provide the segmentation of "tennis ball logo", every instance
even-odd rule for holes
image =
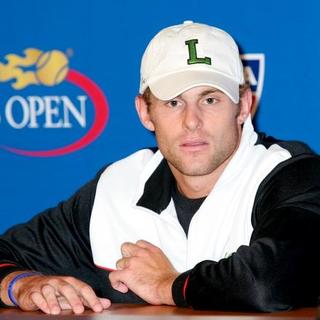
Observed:
[[[35,74],[38,81],[40,83],[47,86],[53,86],[58,84],[62,82],[65,78],[69,70],[68,65],[68,60],[65,54],[60,51],[55,50],[45,52],[40,55],[36,64],[36,69]]]

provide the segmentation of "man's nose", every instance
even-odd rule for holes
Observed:
[[[194,131],[202,127],[202,123],[203,123],[202,119],[202,115],[201,111],[196,104],[188,104],[185,108],[183,116],[183,125],[186,129],[190,131]]]

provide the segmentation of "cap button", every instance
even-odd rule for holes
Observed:
[[[186,20],[182,23],[185,24],[193,24],[193,21],[191,20]]]

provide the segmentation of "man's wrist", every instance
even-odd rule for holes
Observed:
[[[175,280],[179,275],[178,273],[177,273],[168,278],[167,280],[163,282],[161,288],[162,288],[160,293],[162,304],[169,305],[175,305],[175,303],[172,294],[172,287]]]
[[[0,296],[2,303],[6,306],[11,307],[15,306],[13,302],[11,300],[8,294],[9,290],[9,286],[13,279],[19,275],[22,274],[24,274],[31,271],[24,270],[20,270],[18,271],[12,272],[2,279],[0,286],[1,286]],[[17,287],[13,288],[11,288],[12,294],[16,295],[16,291]],[[15,291],[12,290],[15,289]]]
[[[5,283],[3,281],[9,274],[18,273],[18,271],[25,271],[25,268],[23,268],[14,264],[15,263],[7,262],[1,262],[0,265],[0,307],[8,307],[12,305],[8,305],[4,302],[2,297],[6,294],[7,288],[6,286],[4,289]]]
[[[12,304],[16,306],[19,306],[15,296],[14,289],[15,286],[18,281],[25,278],[32,277],[39,275],[41,275],[41,273],[34,271],[26,271],[28,272],[23,272],[16,275],[11,280],[8,284],[8,287],[7,294]]]

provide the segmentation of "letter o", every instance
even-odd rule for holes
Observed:
[[[22,97],[20,96],[12,96],[7,102],[5,108],[5,114],[7,121],[12,127],[16,129],[20,129],[26,126],[29,121],[29,109],[27,101]],[[22,109],[23,115],[22,120],[19,122],[16,121],[13,116],[13,111],[14,103],[18,101],[18,105],[20,105]]]

